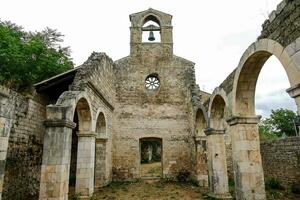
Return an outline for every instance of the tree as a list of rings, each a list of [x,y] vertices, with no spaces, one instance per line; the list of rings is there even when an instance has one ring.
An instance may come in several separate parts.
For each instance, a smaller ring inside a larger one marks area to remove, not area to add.
[[[47,28],[40,32],[25,32],[22,27],[9,22],[4,22],[0,21],[0,83],[12,89],[19,90],[30,87],[35,83],[53,76],[72,68],[73,64],[70,55],[70,51],[69,47],[61,47],[60,43],[63,41],[63,35],[55,30]]]
[[[272,110],[271,113],[270,117],[263,120],[261,122],[259,125],[259,131],[261,135],[265,135],[270,134],[276,135],[280,137],[284,134],[287,136],[294,136],[296,135],[296,131],[299,132],[297,125],[299,121],[299,116],[294,112],[290,110],[281,108],[280,109]]]

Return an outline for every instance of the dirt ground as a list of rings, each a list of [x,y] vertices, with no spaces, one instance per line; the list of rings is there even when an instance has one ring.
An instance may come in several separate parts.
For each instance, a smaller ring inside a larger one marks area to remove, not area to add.
[[[161,162],[155,162],[153,163],[145,164],[141,164],[141,173],[142,177],[161,177],[162,170],[161,167]]]
[[[199,200],[204,199],[203,195],[206,191],[187,183],[169,182],[158,182],[148,183],[145,181],[141,181],[134,183],[113,183],[108,186],[103,188],[95,193],[93,200],[103,199],[110,200],[159,200],[188,200],[197,199]]]

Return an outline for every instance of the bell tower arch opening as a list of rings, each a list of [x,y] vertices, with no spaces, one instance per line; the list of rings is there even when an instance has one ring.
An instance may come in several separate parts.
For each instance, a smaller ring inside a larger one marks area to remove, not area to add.
[[[142,42],[158,43],[161,42],[161,29],[159,20],[154,16],[153,15],[149,15],[144,19],[144,23],[142,27]]]

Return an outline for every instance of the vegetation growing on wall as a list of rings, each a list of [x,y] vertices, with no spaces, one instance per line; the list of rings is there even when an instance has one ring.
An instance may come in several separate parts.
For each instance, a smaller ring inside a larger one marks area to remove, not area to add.
[[[55,30],[47,28],[39,32],[25,32],[22,27],[12,23],[0,21],[0,83],[12,89],[19,90],[30,87],[35,83],[53,76],[72,68],[73,64],[70,57],[70,51],[69,47],[62,47],[61,45],[63,35]]]

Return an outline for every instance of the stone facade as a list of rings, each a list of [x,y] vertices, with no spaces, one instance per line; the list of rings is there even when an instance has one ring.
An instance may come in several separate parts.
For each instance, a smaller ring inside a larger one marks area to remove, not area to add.
[[[194,63],[173,54],[172,16],[157,10],[151,9],[130,15],[130,55],[113,62],[105,53],[93,53],[84,64],[69,71],[36,84],[32,97],[26,97],[4,88],[0,87],[0,189],[3,199],[23,199],[14,195],[30,195],[30,199],[40,199],[67,200],[70,192],[70,180],[74,181],[76,194],[85,198],[91,197],[94,191],[114,180],[130,181],[142,178],[141,173],[141,140],[159,140],[162,144],[161,178],[174,180],[182,172],[187,172],[203,187],[209,187],[210,196],[220,198],[231,198],[228,192],[228,175],[235,177],[235,199],[265,199],[264,175],[280,177],[284,172],[275,171],[271,174],[267,164],[274,161],[271,156],[261,158],[261,147],[264,156],[270,154],[267,148],[275,149],[272,144],[260,144],[257,125],[260,117],[255,115],[255,86],[259,73],[265,62],[271,55],[275,55],[281,62],[287,73],[291,86],[287,91],[295,100],[300,112],[300,62],[299,1],[284,0],[263,25],[263,30],[257,41],[250,45],[242,56],[236,69],[210,94],[201,91],[195,81]],[[151,31],[160,34],[160,42],[146,42],[142,40],[142,35]],[[281,148],[285,142],[279,142],[275,154],[288,153],[292,155],[298,148]],[[295,167],[289,171],[296,176],[283,181],[297,181],[298,177]],[[292,161],[294,167],[296,160],[293,156]],[[287,143],[299,144],[293,140]],[[146,27],[147,22],[155,23]],[[22,178],[15,177],[22,173]]]
[[[288,188],[294,183],[300,183],[300,137],[294,137],[292,138],[281,139],[277,141],[267,141],[261,142],[260,146],[261,150],[263,167],[264,171],[265,179],[277,178],[284,187]]]

